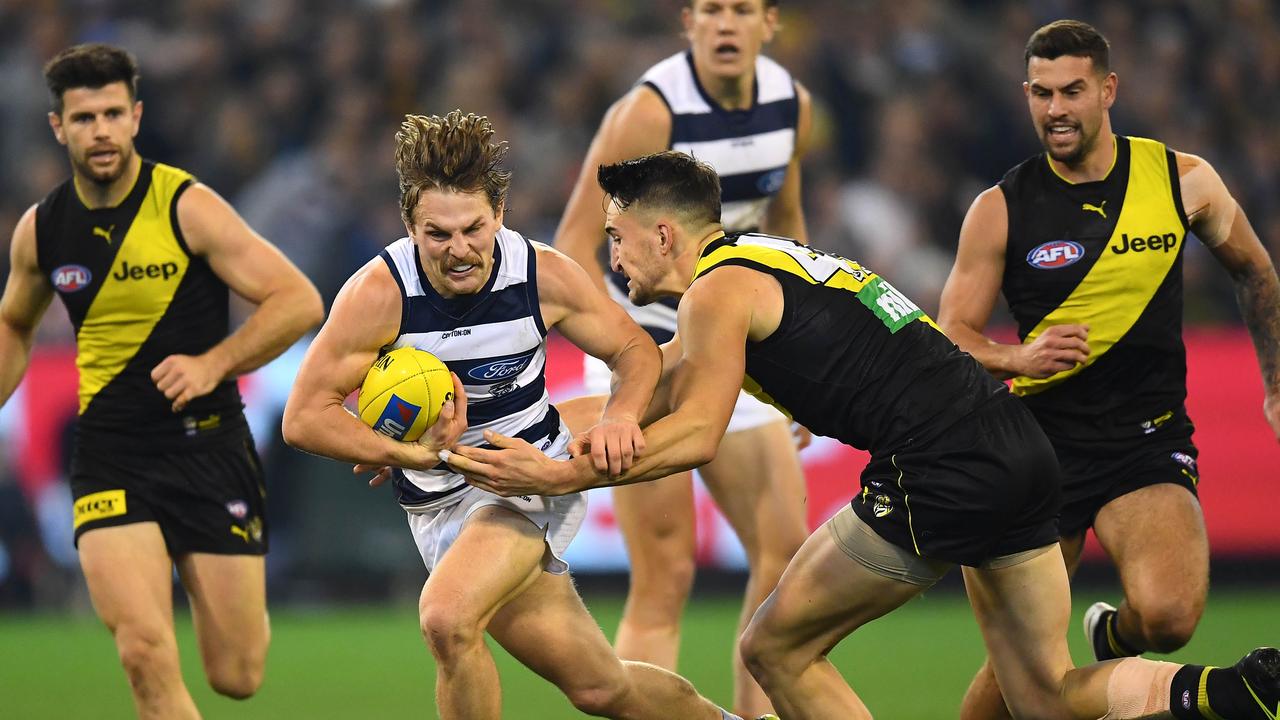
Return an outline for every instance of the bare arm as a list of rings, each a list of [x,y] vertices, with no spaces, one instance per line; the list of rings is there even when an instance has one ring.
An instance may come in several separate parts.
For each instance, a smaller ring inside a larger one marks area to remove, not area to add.
[[[529,494],[558,495],[606,485],[627,484],[652,480],[701,465],[713,459],[733,409],[745,369],[745,347],[754,311],[746,293],[733,283],[730,273],[719,272],[702,279],[681,299],[679,327],[683,352],[670,377],[672,412],[649,426],[645,433],[647,449],[630,470],[615,478],[598,472],[586,456],[563,462],[555,461],[508,438],[488,437],[500,450],[487,450],[459,447],[450,465],[467,475],[470,483],[502,495]]]
[[[324,319],[323,304],[315,287],[282,253],[250,228],[232,207],[208,187],[196,183],[178,199],[177,213],[179,226],[192,252],[206,260],[216,275],[234,292],[257,307],[243,325],[222,341],[198,357],[171,355],[153,369],[152,378],[179,411],[191,399],[208,393],[224,380],[255,369],[277,356]]]
[[[375,432],[344,407],[344,399],[359,387],[381,348],[396,340],[401,316],[401,296],[390,271],[380,258],[375,258],[358,271],[345,285],[335,300],[330,316],[308,349],[288,398],[283,419],[283,437],[288,444],[298,449],[343,461],[365,465],[425,469],[436,466],[438,446],[431,446],[431,432],[415,443],[398,442]],[[443,422],[436,422],[439,427],[450,421],[442,411]],[[455,393],[460,391],[455,377]]]
[[[592,452],[597,466],[615,475],[630,467],[634,455],[644,450],[645,442],[638,423],[649,404],[661,370],[662,359],[653,340],[622,308],[594,286],[584,270],[564,255],[545,245],[536,245],[539,298],[546,326],[556,327],[568,340],[588,354],[604,360],[613,372],[610,395],[599,422],[590,431]]]
[[[671,117],[666,105],[657,93],[649,87],[639,86],[615,103],[606,114],[590,146],[555,237],[555,246],[585,269],[590,279],[600,288],[604,288],[604,272],[597,255],[605,236],[603,230],[605,213],[603,192],[597,182],[598,166],[665,150],[671,133]]]
[[[807,246],[808,240],[801,200],[801,162],[809,147],[812,121],[811,94],[797,82],[796,86],[799,109],[797,121],[795,151],[787,169],[783,186],[769,204],[764,218],[762,230],[768,233],[791,238]]]
[[[1193,230],[1231,275],[1242,316],[1253,341],[1261,370],[1264,388],[1264,414],[1274,433],[1280,440],[1280,281],[1268,254],[1244,213],[1232,197],[1221,179],[1209,163],[1195,156],[1178,153],[1177,157],[1183,203]]]
[[[21,381],[29,362],[35,329],[53,297],[53,288],[38,267],[36,245],[34,205],[20,219],[13,233],[10,250],[11,268],[0,303],[0,406],[6,403]]]
[[[1007,204],[1002,191],[996,186],[981,193],[969,210],[962,225],[955,263],[941,295],[938,320],[940,328],[962,349],[970,354],[995,376],[1002,379],[1020,375],[1042,378],[1067,370],[1088,359],[1087,327],[1082,325],[1063,325],[1051,327],[1029,344],[1002,344],[983,334],[1000,289],[1004,270],[1008,228]]]

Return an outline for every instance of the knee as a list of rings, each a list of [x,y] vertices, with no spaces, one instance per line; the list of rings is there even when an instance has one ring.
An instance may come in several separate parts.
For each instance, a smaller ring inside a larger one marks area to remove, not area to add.
[[[154,685],[159,677],[171,671],[176,671],[177,663],[177,650],[176,643],[170,634],[158,629],[136,628],[118,628],[116,632],[116,643],[121,664],[131,685],[136,689],[141,690]]]
[[[483,643],[484,630],[478,621],[456,611],[455,607],[445,604],[424,603],[420,609],[420,628],[425,641],[433,655],[439,662],[448,663],[461,654]]]
[[[625,704],[625,700],[630,688],[624,676],[601,679],[597,682],[563,689],[566,696],[575,708],[587,715],[603,717],[618,717],[622,715],[618,710]]]
[[[1135,604],[1133,606],[1138,618],[1146,649],[1161,653],[1173,652],[1185,646],[1189,641],[1197,626],[1203,611],[1203,603],[1185,599],[1169,598],[1158,601]]]
[[[650,610],[656,610],[659,615],[671,618],[672,622],[676,622],[691,592],[696,572],[696,565],[693,557],[681,556],[667,559],[662,566],[661,571],[645,572],[635,572],[640,568],[633,568],[632,579],[629,594],[633,603]]]
[[[766,623],[762,621],[761,614],[757,613],[744,632],[739,641],[738,650],[745,667],[762,687],[767,688],[775,685],[779,679],[799,672],[796,654],[793,649],[788,647],[778,634],[770,632]]]
[[[210,687],[219,694],[237,700],[243,700],[252,697],[260,687],[263,679],[265,663],[248,658],[244,658],[207,668],[207,677]]]

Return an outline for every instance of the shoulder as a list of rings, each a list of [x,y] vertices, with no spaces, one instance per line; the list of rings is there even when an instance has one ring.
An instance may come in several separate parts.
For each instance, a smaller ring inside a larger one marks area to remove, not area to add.
[[[607,116],[620,127],[635,128],[669,129],[671,125],[671,110],[662,94],[654,87],[648,84],[639,84],[612,105]]]
[[[382,313],[393,312],[398,319],[403,300],[401,291],[387,264],[381,256],[376,256],[367,262],[348,279],[335,300],[335,307],[357,305],[370,317],[382,317]]]
[[[15,226],[12,234],[11,255],[16,258],[30,258],[33,263],[36,253],[35,247],[36,239],[36,218],[38,205],[32,205],[24,212]]]
[[[1212,172],[1213,168],[1206,160],[1196,155],[1170,149],[1174,154],[1179,177],[1184,178],[1190,173],[1198,168],[1204,168]]]
[[[591,284],[590,279],[580,265],[570,258],[550,245],[535,241],[530,241],[535,261],[539,296],[543,299],[552,300],[571,296],[573,292],[582,290],[581,283]]]

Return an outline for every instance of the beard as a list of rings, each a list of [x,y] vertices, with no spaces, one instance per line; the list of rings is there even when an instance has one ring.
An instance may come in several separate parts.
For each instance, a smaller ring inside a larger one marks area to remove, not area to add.
[[[110,185],[121,178],[131,163],[134,153],[133,146],[116,146],[117,156],[116,162],[106,169],[96,168],[90,163],[88,150],[81,158],[71,154],[71,160],[73,167],[79,175],[101,186]]]
[[[1077,165],[1086,157],[1096,144],[1098,133],[1097,129],[1087,135],[1084,126],[1079,126],[1078,131],[1078,141],[1074,146],[1066,148],[1050,145],[1051,134],[1045,129],[1041,139],[1042,145],[1052,159],[1069,166]]]

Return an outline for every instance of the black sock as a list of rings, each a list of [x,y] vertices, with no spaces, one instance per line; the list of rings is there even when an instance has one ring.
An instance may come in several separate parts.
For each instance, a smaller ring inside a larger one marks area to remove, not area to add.
[[[1259,707],[1235,668],[1220,668],[1190,665],[1184,665],[1174,676],[1171,687],[1170,707],[1174,717],[1180,720],[1219,720],[1223,718],[1246,718],[1259,716]]]
[[[1141,654],[1141,650],[1134,648],[1120,636],[1118,624],[1118,612],[1112,612],[1107,615],[1104,625],[1103,631],[1112,652],[1121,657],[1132,656],[1137,656]]]

